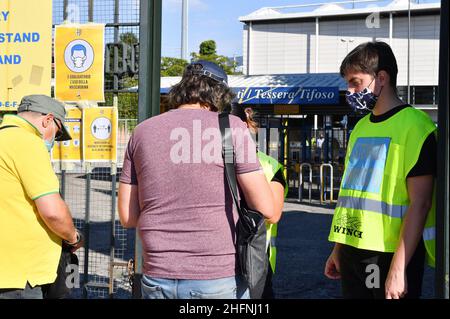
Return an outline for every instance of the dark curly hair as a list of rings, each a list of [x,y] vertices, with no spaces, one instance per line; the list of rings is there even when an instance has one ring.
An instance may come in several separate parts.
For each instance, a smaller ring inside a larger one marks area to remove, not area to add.
[[[234,97],[234,94],[228,86],[204,75],[197,75],[192,72],[196,70],[200,70],[201,66],[195,65],[196,64],[187,66],[180,82],[172,87],[168,96],[168,104],[170,109],[174,109],[185,104],[194,104],[198,103],[212,111],[220,112],[230,104]]]

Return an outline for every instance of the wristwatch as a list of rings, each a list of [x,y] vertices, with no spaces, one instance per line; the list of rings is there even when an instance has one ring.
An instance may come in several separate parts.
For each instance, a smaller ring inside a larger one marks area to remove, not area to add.
[[[71,243],[67,242],[69,241],[63,240],[64,242],[65,243],[70,246],[75,246],[81,242],[82,238],[82,234],[77,230],[76,229],[76,234],[77,238],[75,242]]]

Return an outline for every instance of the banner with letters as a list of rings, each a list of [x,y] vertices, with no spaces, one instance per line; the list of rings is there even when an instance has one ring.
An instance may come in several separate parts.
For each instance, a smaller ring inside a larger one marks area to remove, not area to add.
[[[85,100],[100,102],[104,102],[104,42],[105,24],[69,24],[56,26],[55,37],[55,97],[63,101],[70,102],[75,102]]]
[[[242,88],[233,88],[233,92],[236,94],[237,102],[240,104],[282,104],[287,105],[291,104],[298,105],[324,105],[335,105],[339,104],[339,87],[244,87]]]
[[[37,1],[23,0],[0,0],[0,111],[16,111],[23,96],[33,94],[43,94],[50,95],[51,91],[52,34],[52,0],[41,0]]]

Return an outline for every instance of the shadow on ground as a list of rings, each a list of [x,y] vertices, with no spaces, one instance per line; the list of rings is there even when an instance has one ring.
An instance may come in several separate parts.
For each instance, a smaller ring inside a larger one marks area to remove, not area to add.
[[[333,299],[341,297],[340,288],[340,282],[327,279],[323,274],[324,266],[333,246],[334,245],[327,240],[332,219],[332,215],[315,214],[296,212],[285,212],[279,224],[277,242],[278,251],[276,275],[274,276],[273,285],[276,299],[288,299],[292,298],[301,299]],[[434,294],[434,270],[426,266],[423,285],[423,298],[433,298]]]

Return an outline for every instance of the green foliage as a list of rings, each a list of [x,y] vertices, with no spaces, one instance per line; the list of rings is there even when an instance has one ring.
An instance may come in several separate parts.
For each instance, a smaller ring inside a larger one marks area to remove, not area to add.
[[[165,77],[168,76],[182,76],[183,73],[185,68],[188,64],[189,63],[185,60],[177,58],[167,57],[163,57],[161,60],[161,76]]]
[[[118,93],[119,118],[124,119],[137,119],[138,113],[138,93]],[[134,87],[138,85],[138,80],[136,76],[132,76],[128,72],[123,74],[119,75],[119,89],[125,89]],[[120,34],[120,42],[124,43],[130,46],[138,43],[137,36],[131,32],[128,32]],[[105,103],[102,103],[103,106],[113,106],[113,98],[114,94],[110,92],[105,92]],[[105,82],[110,84],[107,88],[112,88],[111,82],[112,83],[114,78],[112,74],[105,74]],[[123,51],[120,45],[118,49],[119,65],[121,65]],[[111,50],[110,62],[114,61],[114,50]],[[129,61],[131,58],[131,51],[128,51],[128,56],[126,57]]]
[[[120,36],[120,42],[126,43],[126,44],[130,45],[137,44],[138,42],[138,40],[135,34],[131,32],[125,32],[127,33],[122,33]]]
[[[119,119],[138,119],[138,93],[118,93],[118,103]],[[113,106],[113,93],[109,92],[105,92],[105,103],[100,104],[100,106]]]
[[[216,47],[216,42],[213,40],[206,40],[201,43],[200,46],[199,54],[203,56],[206,56],[213,55],[217,54]]]
[[[216,48],[216,44],[214,40],[208,40],[200,43],[199,53],[195,52],[191,53],[192,60],[196,61],[200,60],[204,60],[216,63],[228,74],[235,74],[235,70],[236,66],[234,62],[229,60],[227,57],[217,54]]]

